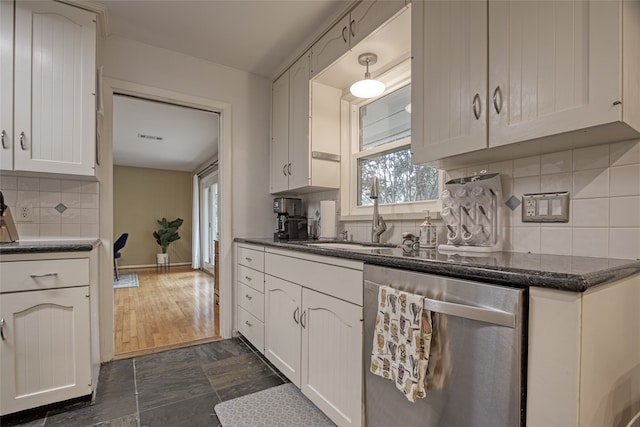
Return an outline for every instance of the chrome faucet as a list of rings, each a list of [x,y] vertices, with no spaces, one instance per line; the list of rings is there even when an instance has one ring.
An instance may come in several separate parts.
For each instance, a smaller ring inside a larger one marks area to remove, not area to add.
[[[378,206],[379,189],[378,184],[378,180],[376,176],[373,177],[371,192],[369,197],[373,200],[374,204],[373,211],[372,227],[371,236],[371,242],[375,243],[379,243],[381,234],[386,231],[387,227],[381,215],[379,215]]]

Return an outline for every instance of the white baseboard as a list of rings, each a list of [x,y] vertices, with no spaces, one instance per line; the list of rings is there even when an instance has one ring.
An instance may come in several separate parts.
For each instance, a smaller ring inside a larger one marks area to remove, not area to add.
[[[140,269],[143,268],[156,268],[156,264],[147,264],[145,265],[136,265],[118,266],[118,269],[121,270]],[[171,262],[170,267],[179,266],[192,265],[192,263],[190,262],[183,262],[181,263],[172,263]]]

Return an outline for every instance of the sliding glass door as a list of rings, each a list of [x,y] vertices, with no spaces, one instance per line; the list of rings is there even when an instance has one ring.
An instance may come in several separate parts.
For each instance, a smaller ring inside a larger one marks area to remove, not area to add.
[[[201,225],[200,229],[201,237],[202,268],[214,273],[215,263],[215,243],[218,239],[218,174],[215,172],[201,178],[200,183],[201,209]]]

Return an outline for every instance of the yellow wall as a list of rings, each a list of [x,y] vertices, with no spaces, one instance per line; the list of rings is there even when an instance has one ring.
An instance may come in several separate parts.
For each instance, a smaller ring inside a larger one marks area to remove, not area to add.
[[[165,217],[170,221],[178,217],[185,221],[178,231],[182,238],[170,244],[168,251],[171,263],[191,262],[192,245],[192,174],[188,172],[181,172],[142,168],[114,166],[113,180],[114,214],[114,241],[124,232],[129,233],[128,240],[119,260],[119,266],[144,265],[155,265],[155,255],[162,250],[153,237],[152,232],[160,228],[156,220]]]

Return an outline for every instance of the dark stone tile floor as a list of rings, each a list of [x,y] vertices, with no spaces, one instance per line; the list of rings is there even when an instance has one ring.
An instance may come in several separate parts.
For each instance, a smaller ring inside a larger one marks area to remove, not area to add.
[[[71,427],[122,427],[221,426],[213,408],[217,403],[286,383],[287,379],[241,337],[134,358],[106,363],[101,368],[96,398],[93,403],[83,402],[62,408],[25,412],[12,416],[4,416],[1,421],[1,427],[17,426],[40,427],[58,426]]]

